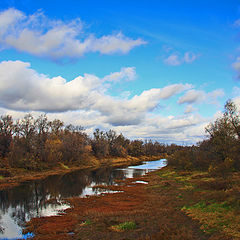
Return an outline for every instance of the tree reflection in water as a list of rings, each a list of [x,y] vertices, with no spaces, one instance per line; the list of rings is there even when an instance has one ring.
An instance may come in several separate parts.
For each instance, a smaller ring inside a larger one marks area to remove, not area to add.
[[[55,209],[61,209],[61,204],[64,199],[70,197],[97,194],[101,192],[96,190],[97,189],[92,190],[92,186],[101,184],[106,185],[113,185],[115,179],[124,179],[130,175],[124,170],[109,168],[102,168],[94,171],[86,170],[77,171],[66,174],[50,176],[42,180],[38,180],[25,182],[18,186],[7,190],[0,191],[0,216],[5,216],[5,219],[9,217],[12,219],[15,224],[22,228],[25,222],[30,220],[31,218],[36,217],[51,215],[51,212]],[[0,221],[0,238],[5,237],[3,229],[8,227],[8,223],[0,219],[2,221],[2,225]],[[138,170],[130,174],[135,177],[143,174],[143,171],[139,172]],[[17,237],[22,237],[18,235]]]
[[[16,187],[1,191],[0,192],[0,239],[13,238],[21,238],[21,230],[24,225],[24,223],[34,217],[55,215],[59,212],[57,211],[66,209],[69,205],[63,204],[63,200],[69,197],[91,195],[102,192],[99,190],[93,190],[92,187],[96,185],[111,185],[115,184],[114,180],[118,179],[119,180],[128,178],[141,176],[150,170],[146,169],[136,169],[132,167],[126,169],[103,168],[96,170],[81,170],[62,175],[58,175],[50,176],[45,179],[25,182]],[[153,162],[157,165],[162,167],[167,165],[160,161]],[[15,231],[14,237],[7,234],[9,233],[13,233]]]

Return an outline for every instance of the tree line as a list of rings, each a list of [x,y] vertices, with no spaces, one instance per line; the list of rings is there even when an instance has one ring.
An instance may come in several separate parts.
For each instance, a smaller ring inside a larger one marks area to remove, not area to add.
[[[207,135],[206,139],[192,146],[180,146],[173,144],[169,145],[150,140],[130,140],[121,134],[117,134],[114,130],[102,131],[96,128],[92,136],[87,135],[82,126],[66,125],[61,120],[57,119],[50,121],[45,114],[35,118],[31,114],[27,114],[21,119],[15,120],[9,115],[0,116],[0,168],[12,167],[13,168],[22,168],[32,170],[40,170],[53,168],[62,163],[68,166],[74,166],[87,165],[92,157],[100,161],[105,158],[134,156],[132,157],[166,155],[168,160],[168,164],[180,169],[191,170],[206,170],[213,174],[225,176],[232,171],[236,170],[240,171],[240,113],[235,104],[230,100],[225,103],[223,115],[207,126],[205,130]]]
[[[178,146],[173,144],[169,146],[149,140],[144,141],[140,140],[131,140],[112,130],[107,131],[103,131],[96,129],[91,137],[85,133],[83,127],[71,125],[65,125],[61,120],[57,119],[50,121],[45,114],[35,118],[31,114],[27,114],[21,119],[14,121],[11,115],[5,115],[0,117],[0,169],[5,167],[22,168],[32,170],[39,170],[52,168],[62,163],[68,166],[73,165],[87,165],[92,156],[99,160],[110,157],[126,157],[129,155],[135,157],[143,156],[160,155],[164,153],[170,153],[176,150]]]
[[[200,142],[196,145],[183,147],[180,151],[177,151],[169,157],[168,162],[171,165],[181,169],[189,170],[193,169],[198,170],[207,170],[211,174],[220,176],[225,177],[231,172],[240,170],[240,113],[236,106],[232,100],[228,100],[224,107],[224,111],[221,117],[217,118],[214,122],[209,124],[205,129],[207,135],[206,139]]]

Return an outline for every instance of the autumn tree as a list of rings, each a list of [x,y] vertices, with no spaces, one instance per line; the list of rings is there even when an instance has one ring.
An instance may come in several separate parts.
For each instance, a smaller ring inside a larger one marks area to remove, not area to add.
[[[34,150],[33,148],[34,152],[33,154],[41,161],[46,162],[48,161],[45,148],[45,144],[49,136],[50,123],[49,122],[47,118],[46,114],[42,115],[41,115],[34,121],[34,125],[36,133],[34,136],[33,142]]]
[[[211,123],[206,127],[206,131],[209,135],[209,144],[208,148],[210,153],[212,157],[212,168],[217,168],[216,164],[223,169],[225,165],[228,169],[230,165],[235,167],[235,169],[240,169],[240,156],[239,158],[240,150],[240,115],[235,104],[230,100],[225,104],[225,110],[223,116],[215,120],[215,122]]]
[[[11,166],[18,167],[22,167],[28,169],[37,169],[40,167],[39,160],[37,153],[38,151],[36,137],[37,131],[36,122],[34,118],[31,114],[26,114],[23,119],[17,121],[14,125],[14,135],[11,147],[11,150],[9,154],[9,159]]]
[[[12,117],[8,115],[4,116],[1,116],[0,119],[0,158],[2,158],[6,157],[6,156],[10,150],[10,145],[12,140],[12,136],[14,128],[13,123]]]
[[[135,140],[131,141],[129,145],[128,150],[129,155],[136,157],[144,155],[144,150],[143,141],[141,140]]]
[[[59,136],[63,130],[64,122],[62,122],[62,121],[58,119],[54,119],[54,120],[49,122],[50,131],[52,135]]]
[[[95,156],[98,157],[105,157],[109,155],[109,143],[108,138],[105,132],[98,130],[100,129],[95,129],[93,136],[94,136],[91,142],[92,149]]]
[[[71,125],[67,125],[61,135],[62,147],[61,152],[62,150],[62,160],[66,163],[74,163],[78,162],[79,163],[83,163],[83,160],[86,160],[87,155],[89,154],[90,148],[89,150],[90,141],[86,133],[83,132],[84,128],[80,126],[76,126],[69,124]]]
[[[144,149],[145,155],[150,156],[156,155],[156,149],[154,143],[153,144],[152,140],[146,140],[144,144]]]

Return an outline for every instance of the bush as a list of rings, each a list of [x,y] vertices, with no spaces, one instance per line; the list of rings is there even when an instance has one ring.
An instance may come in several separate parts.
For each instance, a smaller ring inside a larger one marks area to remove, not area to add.
[[[224,162],[217,164],[219,165],[214,165],[212,164],[210,165],[208,170],[210,174],[211,175],[215,177],[218,177],[227,178],[233,170],[234,161],[231,159],[227,157],[224,161]]]

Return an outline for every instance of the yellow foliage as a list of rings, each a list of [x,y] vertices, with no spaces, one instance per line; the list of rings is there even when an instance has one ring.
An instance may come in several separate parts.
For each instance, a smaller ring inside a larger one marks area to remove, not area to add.
[[[61,140],[57,138],[52,138],[54,139],[48,139],[45,144],[45,147],[47,151],[48,155],[49,162],[57,162],[61,161],[62,157],[61,146],[62,148],[62,142]]]

